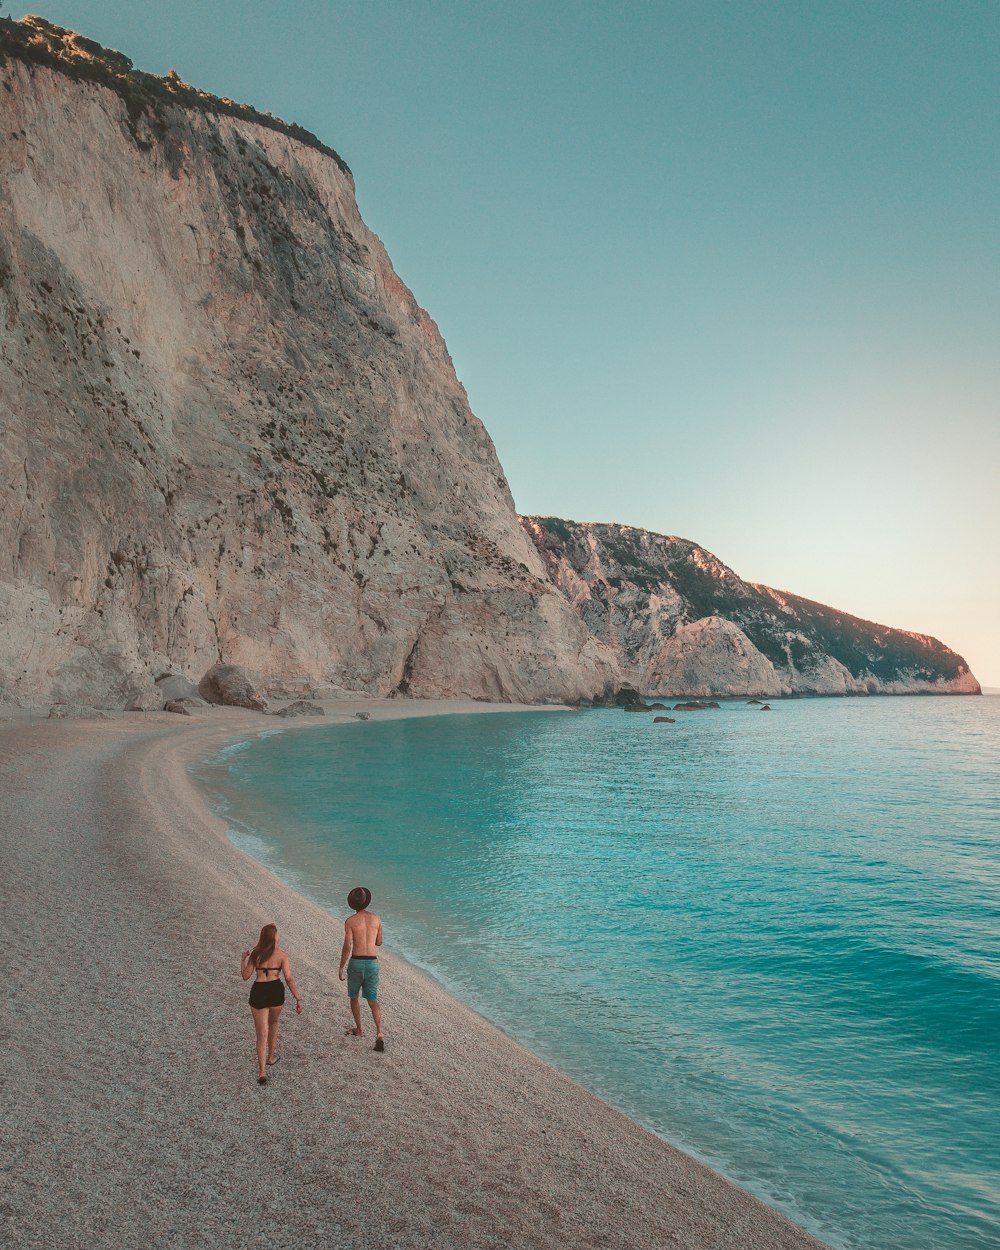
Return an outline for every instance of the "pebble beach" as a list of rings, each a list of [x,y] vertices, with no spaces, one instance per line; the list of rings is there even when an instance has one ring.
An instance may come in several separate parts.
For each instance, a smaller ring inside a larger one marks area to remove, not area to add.
[[[187,718],[155,713],[104,722],[0,722],[1,900],[8,934],[8,990],[0,1014],[4,1043],[4,1182],[0,1204],[5,1243],[20,1247],[357,1247],[590,1247],[793,1250],[821,1244],[767,1206],[623,1116],[544,1063],[392,953],[392,917],[387,915],[381,986],[388,1051],[375,1055],[372,1036],[349,1038],[346,994],[336,975],[343,925],[235,848],[188,778],[188,766],[275,723],[236,709],[216,709]],[[266,1088],[256,1084],[252,1028],[238,956],[273,919],[305,1000],[304,1015],[283,1012],[280,1057]],[[373,718],[489,709],[486,704],[328,703],[322,725],[368,710]]]

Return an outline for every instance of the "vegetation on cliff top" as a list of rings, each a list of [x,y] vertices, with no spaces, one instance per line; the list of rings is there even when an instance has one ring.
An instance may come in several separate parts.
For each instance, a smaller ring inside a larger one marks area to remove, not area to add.
[[[331,157],[344,172],[350,175],[350,169],[336,151],[321,142],[314,134],[303,127],[260,112],[251,106],[213,95],[183,82],[172,69],[164,79],[136,69],[126,55],[30,14],[19,21],[0,17],[0,66],[8,58],[15,58],[29,65],[44,65],[55,69],[74,79],[95,82],[116,92],[124,101],[133,135],[138,120],[144,113],[156,116],[164,104],[237,117],[286,135]]]

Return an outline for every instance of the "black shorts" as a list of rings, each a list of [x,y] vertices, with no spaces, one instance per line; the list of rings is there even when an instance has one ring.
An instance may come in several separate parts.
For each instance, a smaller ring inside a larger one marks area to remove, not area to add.
[[[281,1006],[285,1000],[285,986],[279,977],[271,981],[255,981],[250,992],[249,1001],[250,1007],[260,1009]]]

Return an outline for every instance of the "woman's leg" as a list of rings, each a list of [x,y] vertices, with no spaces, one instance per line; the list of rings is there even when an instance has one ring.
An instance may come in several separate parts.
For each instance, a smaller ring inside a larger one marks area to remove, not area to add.
[[[267,1057],[268,1064],[275,1062],[275,1054],[277,1047],[279,1027],[279,1020],[282,1009],[282,1004],[268,1009]]]
[[[254,1023],[256,1038],[256,1050],[259,1072],[258,1077],[266,1077],[266,1065],[268,1041],[269,1008],[251,1008]]]

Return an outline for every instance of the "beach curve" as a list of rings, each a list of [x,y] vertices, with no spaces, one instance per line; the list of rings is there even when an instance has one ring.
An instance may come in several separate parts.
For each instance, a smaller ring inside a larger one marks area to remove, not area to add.
[[[796,1250],[821,1244],[763,1203],[620,1114],[540,1060],[390,952],[383,957],[387,1054],[344,1036],[348,1005],[336,974],[342,926],[235,847],[187,775],[187,767],[231,742],[276,726],[255,714],[226,709],[184,720],[161,713],[114,722],[13,724],[0,728],[0,785],[4,809],[2,898],[14,962],[4,1007],[7,1164],[2,1207],[13,1245],[47,1247],[208,1246],[353,1247],[365,1240],[398,1247],[589,1247]],[[245,984],[237,977],[239,951],[268,919],[276,920],[305,1000],[304,1016],[283,1013],[283,1060],[266,1088],[257,1087]],[[327,707],[326,725],[369,709],[373,717],[487,709],[482,705],[370,701]]]

